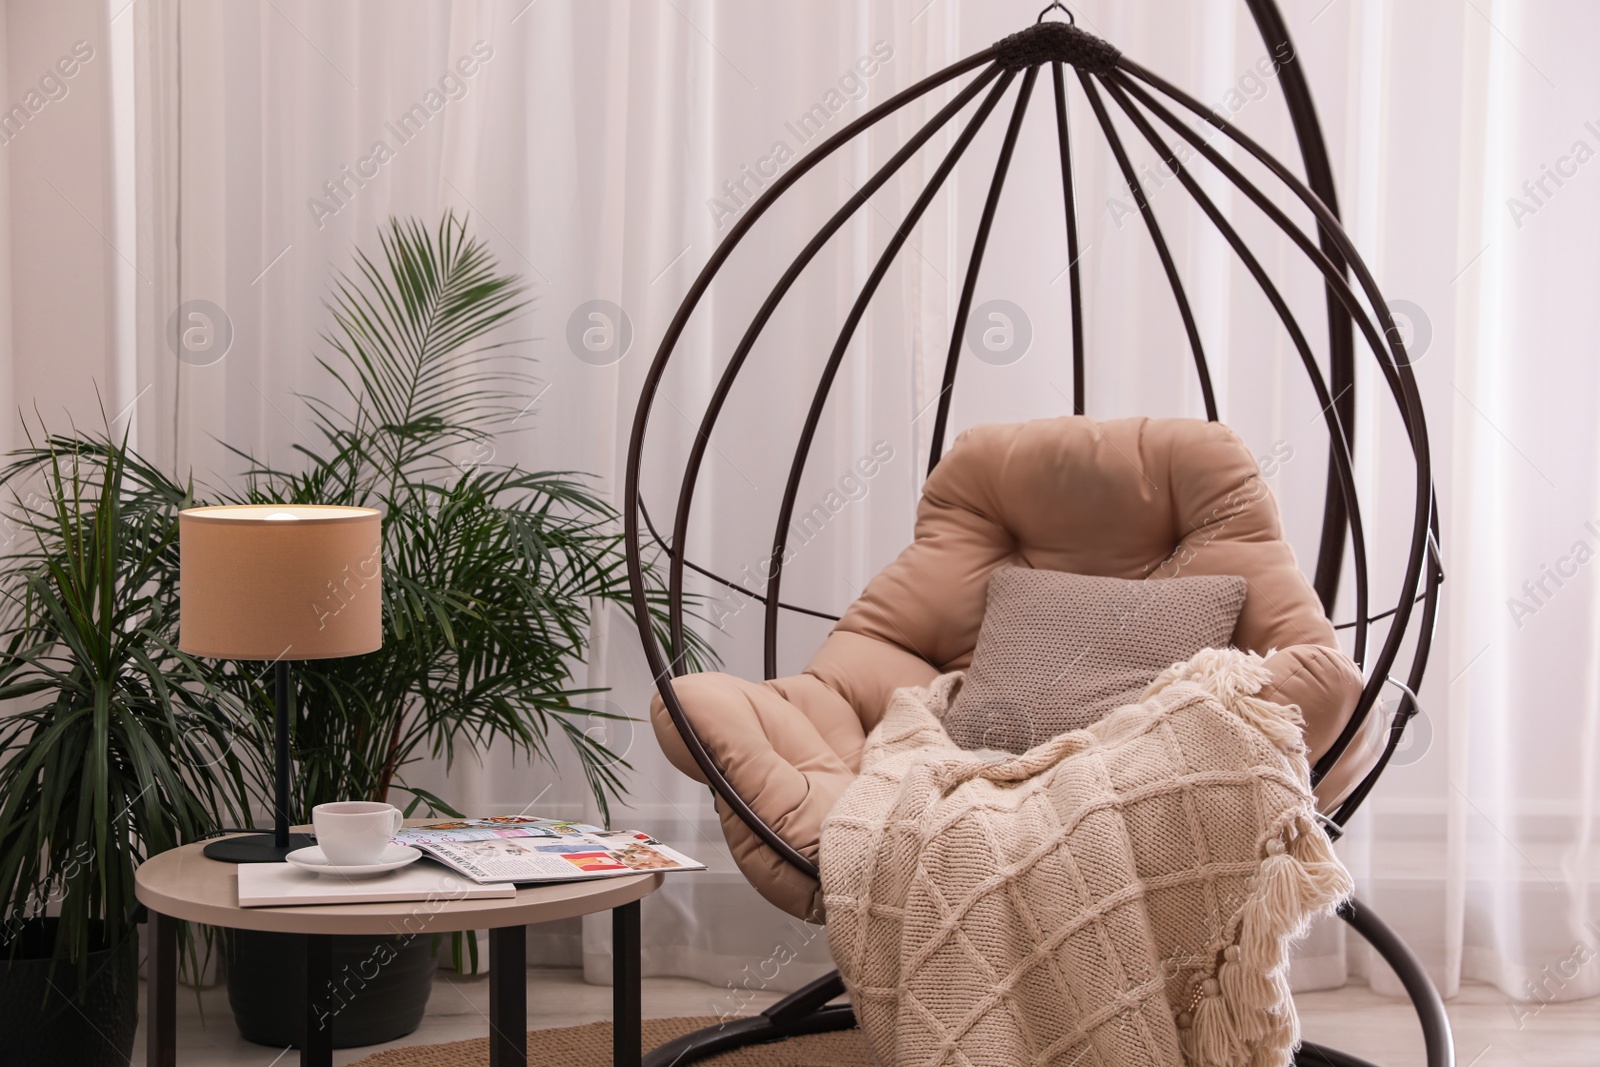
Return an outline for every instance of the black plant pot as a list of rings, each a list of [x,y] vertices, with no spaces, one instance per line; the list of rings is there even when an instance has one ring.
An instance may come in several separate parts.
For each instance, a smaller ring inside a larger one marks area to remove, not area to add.
[[[51,961],[59,921],[54,917],[27,921],[18,932],[15,943],[0,943],[0,1064],[23,1064],[36,1067],[125,1067],[131,1060],[138,1020],[138,938],[131,935],[113,950],[105,946],[103,925],[91,926],[91,951],[80,974],[79,960]]]
[[[430,934],[407,937],[350,935],[334,937],[333,972],[334,991],[328,1002],[333,1014],[333,1047],[348,1048],[394,1040],[414,1032],[422,1020],[437,965],[434,939]],[[228,968],[228,999],[241,1035],[251,1042],[280,1048],[302,1045],[304,1023],[306,940],[298,935],[232,929]]]

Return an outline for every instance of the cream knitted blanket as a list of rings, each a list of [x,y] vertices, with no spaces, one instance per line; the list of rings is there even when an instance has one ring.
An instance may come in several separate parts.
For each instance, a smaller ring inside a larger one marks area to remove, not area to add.
[[[1298,712],[1254,697],[1269,676],[1260,657],[1232,650],[1207,650],[1163,673],[1137,704],[1018,755],[962,751],[951,743],[939,720],[963,676],[943,675],[927,689],[900,689],[866,744],[860,774],[823,825],[820,863],[830,945],[876,1057],[884,1065],[1281,1067],[1289,1063],[1299,1030],[1285,975],[1288,943],[1351,891],[1351,882],[1314,817]]]

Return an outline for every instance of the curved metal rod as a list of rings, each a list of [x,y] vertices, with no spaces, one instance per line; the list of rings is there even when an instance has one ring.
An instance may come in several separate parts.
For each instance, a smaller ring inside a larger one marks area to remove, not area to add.
[[[1394,614],[1395,609],[1391,608],[1368,617],[1365,621],[1369,624],[1378,622]],[[1334,624],[1333,628],[1337,631],[1355,628],[1361,623],[1361,619],[1353,619],[1347,622]],[[1425,599],[1426,593],[1417,595],[1412,603],[1420,603]]]
[[[1175,299],[1190,345],[1200,382],[1207,419],[1218,422],[1218,412],[1209,371],[1200,336],[1181,278],[1154,213],[1150,206],[1130,160],[1089,74],[1079,69],[1078,76],[1141,216],[1145,223]]]
[[[1364,657],[1367,639],[1368,579],[1365,538],[1351,462],[1336,409],[1310,346],[1285,299],[1260,262],[1235,229],[1177,157],[1170,144],[1165,141],[1114,80],[1105,81],[1106,90],[1157,153],[1238,256],[1283,323],[1306,370],[1328,430],[1336,461],[1335,470],[1351,533],[1357,615],[1353,657],[1358,663]]]
[[[682,666],[682,561],[687,553],[681,549],[674,555],[675,583],[669,582],[669,626],[673,655],[669,662],[652,629],[639,535],[640,471],[650,412],[671,356],[692,314],[719,270],[746,233],[784,191],[844,143],[909,102],[994,58],[993,46],[917,82],[846,125],[797,162],[761,195],[713,252],[678,308],[646,373],[629,440],[624,483],[624,547],[634,619],[651,672],[670,718],[694,761],[718,797],[779,857],[810,877],[817,877],[817,866],[760,819],[728,781],[693,728],[669,679],[675,666]]]
[[[714,1025],[680,1036],[654,1049],[643,1058],[640,1067],[684,1067],[726,1051],[801,1035],[850,1029],[857,1024],[851,1006],[830,1004],[847,993],[837,969],[807,984],[756,1015],[725,1019]]]
[[[1260,35],[1274,63],[1301,154],[1309,186],[1337,218],[1339,211],[1333,170],[1305,72],[1280,11],[1273,0],[1246,0]],[[1329,347],[1329,387],[1335,401],[1345,437],[1344,448],[1353,453],[1355,428],[1354,351],[1352,324],[1342,313],[1336,291],[1325,285]],[[1344,544],[1344,497],[1335,489],[1335,462],[1331,441],[1322,533],[1313,580],[1325,613],[1332,616],[1341,573]],[[1324,231],[1319,235],[1322,250],[1344,275],[1344,261],[1331,237]]]
[[[887,244],[846,317],[826,363],[810,405],[790,467],[778,513],[772,555],[768,558],[763,653],[765,678],[777,677],[777,610],[782,571],[787,559],[788,532],[796,503],[799,486],[820,419],[846,351],[879,285],[950,173],[989,117],[1016,75],[1008,70],[993,86],[949,150]]]
[[[1052,66],[1058,146],[1061,165],[1067,241],[1073,377],[1073,409],[1075,415],[1084,415],[1086,410],[1085,360],[1078,222],[1071,157],[1066,93],[1062,63],[1054,62]]]
[[[930,475],[942,455],[943,443],[965,329],[988,238],[1018,136],[1039,68],[1029,67],[1024,77],[999,154],[969,259],[952,329],[932,433],[928,469]]]
[[[740,339],[709,398],[686,461],[673,528],[673,543],[684,544],[699,473],[713,432],[734,383],[756,341],[800,274],[829,240],[881,186],[986,85],[1001,72],[999,65],[992,65],[955,96],[852,195],[807,243],[775,284]],[[674,560],[670,571],[669,588],[674,595],[681,594],[682,567]],[[679,632],[674,630],[675,671],[681,659]]]
[[[775,1020],[765,1013],[734,1018],[676,1038],[649,1052],[640,1062],[642,1067],[684,1067],[735,1049],[812,1034],[842,1031],[856,1027],[856,1017],[850,1005],[831,1005],[814,1009],[787,1022]]]
[[[1342,246],[1374,311],[1389,321],[1381,336],[1342,274],[1278,207],[1193,131],[1133,81],[1117,75],[1116,82],[1202,154],[1281,228],[1322,272],[1328,284],[1334,287],[1372,350],[1402,410],[1402,420],[1417,463],[1418,482],[1412,541],[1395,611],[1396,624],[1390,628],[1376,662],[1370,666],[1363,693],[1343,731],[1313,769],[1314,776],[1323,777],[1348,746],[1375,702],[1384,676],[1389,673],[1407,629],[1413,601],[1422,585],[1421,569],[1433,515],[1431,469],[1420,400],[1402,340],[1370,274],[1337,221],[1295,177],[1274,163],[1269,169],[1316,212],[1319,220]],[[1236,139],[1249,140],[1180,89],[1168,85],[1162,90]],[[1137,66],[1123,60],[1125,70]],[[1252,142],[1256,152],[1267,154]]]
[[[1373,789],[1387,766],[1413,716],[1397,713],[1397,723],[1392,727],[1382,755],[1358,786],[1340,805],[1331,819],[1341,827],[1347,824]],[[1408,690],[1420,686],[1429,656],[1437,609],[1437,582],[1430,577],[1423,613],[1424,624],[1418,635],[1418,643],[1408,681]],[[1399,713],[1405,713],[1408,707],[1403,703]]]
[[[1413,432],[1403,408],[1403,392],[1398,375],[1385,350],[1386,342],[1339,266],[1327,257],[1287,215],[1248,178],[1142,87],[1119,71],[1108,77],[1126,91],[1156,117],[1191,145],[1275,224],[1323,274],[1327,286],[1337,294],[1344,311],[1358,328],[1374,354],[1398,407],[1409,439]]]
[[[686,558],[684,564],[686,568],[724,586],[765,604],[768,599],[761,594],[756,593]],[[671,546],[656,529],[643,500],[639,499],[638,506],[646,529],[655,543],[671,559],[673,552]],[[839,621],[840,616],[809,608],[779,601],[778,608],[835,622]]]
[[[1405,684],[1389,677],[1391,683],[1402,689],[1404,696],[1398,709],[1383,751],[1374,766],[1331,816],[1332,821],[1341,827],[1347,824],[1372,790],[1388,765],[1415,713],[1421,711],[1417,696],[1429,657],[1438,605],[1438,590],[1443,578],[1437,536],[1437,511],[1431,523],[1435,531],[1429,542],[1429,560],[1432,565],[1427,572],[1425,591],[1420,598],[1424,604],[1411,671]]]
[[[1407,686],[1409,691],[1415,692],[1421,689],[1423,678],[1431,652],[1439,606],[1439,589],[1444,577],[1439,540],[1439,521],[1436,497],[1429,502],[1432,512],[1429,525],[1428,569],[1425,573],[1423,606],[1413,656],[1412,667],[1408,675]],[[1354,813],[1355,807],[1341,807],[1339,814],[1345,821]],[[1367,786],[1369,791],[1378,774],[1369,774]]]
[[[1400,651],[1411,615],[1411,599],[1421,587],[1433,517],[1433,491],[1429,440],[1419,393],[1401,334],[1370,271],[1328,207],[1266,150],[1183,91],[1122,56],[1117,65],[1202,117],[1255,157],[1311,210],[1345,257],[1383,329],[1383,338],[1393,362],[1393,375],[1400,388],[1402,416],[1416,460],[1416,499],[1413,512],[1412,539],[1395,618],[1367,680],[1359,707],[1329,751],[1318,762],[1315,772],[1324,775],[1352,741]],[[1384,345],[1375,347],[1382,368]]]
[[[1186,92],[1124,56],[1117,61],[1120,70],[1140,80],[1186,108],[1223,133],[1263,165],[1310,210],[1321,228],[1331,239],[1356,275],[1356,279],[1378,320],[1384,340],[1376,345],[1380,369],[1399,391],[1396,398],[1403,400],[1399,413],[1404,421],[1421,414],[1420,399],[1400,331],[1373,277],[1336,216],[1305,184],[1262,146]],[[1427,450],[1426,434],[1414,434],[1412,424],[1407,420],[1406,425],[1414,449]]]
[[[1377,362],[1393,395],[1408,434],[1411,430],[1402,402],[1402,388],[1374,320],[1369,316],[1339,263],[1326,256],[1304,231],[1252,182],[1142,87],[1119,71],[1109,76],[1150,111],[1192,145],[1276,224],[1323,274],[1326,286],[1336,293],[1345,312],[1359,329],[1377,358]]]
[[[1395,972],[1415,1008],[1423,1030],[1427,1067],[1455,1067],[1455,1056],[1450,1023],[1441,997],[1422,965],[1406,944],[1367,907],[1353,897],[1339,907],[1339,915],[1369,943]]]
[[[995,50],[992,46],[935,73],[896,94],[839,129],[778,177],[750,206],[716,248],[689,289],[664,334],[642,384],[630,437],[625,471],[624,538],[632,598],[646,653],[657,676],[664,677],[669,665],[663,656],[659,665],[654,662],[660,651],[649,625],[639,548],[638,513],[640,464],[651,411],[669,360],[693,313],[719,270],[750,230],[785,191],[844,144],[900,108],[961,75],[992,60]],[[682,663],[682,611],[680,586],[677,596],[669,594],[669,622],[672,663]]]

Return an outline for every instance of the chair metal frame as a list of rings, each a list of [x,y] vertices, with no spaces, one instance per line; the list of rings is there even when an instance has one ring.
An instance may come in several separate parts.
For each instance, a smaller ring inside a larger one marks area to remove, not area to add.
[[[1352,657],[1363,670],[1366,683],[1348,725],[1311,773],[1319,781],[1350,744],[1390,683],[1401,693],[1379,763],[1324,822],[1335,837],[1365,799],[1403,738],[1429,658],[1443,572],[1424,411],[1402,334],[1368,268],[1340,224],[1332,169],[1302,65],[1274,0],[1245,0],[1269,53],[1275,59],[1307,176],[1304,182],[1265,149],[1198,100],[1076,26],[1068,8],[1053,2],[1034,25],[921,80],[851,121],[795,162],[751,203],[697,276],[665,332],[643,384],[628,447],[623,511],[628,572],[640,638],[667,712],[715,794],[773,850],[796,869],[815,879],[818,867],[761,819],[726,779],[685,713],[672,680],[686,672],[684,607],[686,571],[753,595],[687,557],[688,528],[701,467],[729,393],[768,320],[814,256],[909,159],[976,99],[973,111],[881,253],[849,311],[819,376],[793,456],[776,520],[763,603],[764,677],[776,677],[780,610],[837,620],[825,611],[784,602],[780,597],[788,529],[811,445],[849,344],[879,285],[937,193],[1013,85],[1018,85],[965,272],[944,366],[928,464],[930,472],[942,456],[965,328],[988,239],[1023,121],[1041,72],[1049,73],[1057,135],[1068,258],[1074,414],[1085,413],[1085,361],[1078,225],[1065,72],[1071,67],[1153,242],[1183,322],[1209,420],[1218,414],[1202,339],[1177,267],[1112,116],[1113,106],[1152,148],[1239,258],[1279,318],[1308,376],[1329,434],[1326,495],[1313,587],[1331,615],[1349,548],[1354,606]],[[639,483],[649,421],[664,374],[695,309],[734,250],[781,196],[836,151],[915,100],[976,71],[963,87],[846,201],[796,256],[754,315],[712,390],[685,463],[670,535],[663,538],[645,508]],[[1352,466],[1355,420],[1355,342],[1357,332],[1375,359],[1409,442],[1416,475],[1405,570],[1390,607],[1374,613],[1370,603],[1365,530]],[[1189,170],[1202,158],[1280,229],[1324,278],[1327,308],[1326,371],[1268,272]],[[837,971],[792,994],[765,1012],[680,1038],[647,1055],[646,1065],[686,1064],[732,1047],[854,1026],[850,1007],[830,1004],[845,992]],[[1437,990],[1415,956],[1368,908],[1352,900],[1340,913],[1395,970],[1420,1016],[1429,1067],[1454,1067],[1449,1020]],[[1316,219],[1310,234],[1167,105],[1196,116],[1253,158]],[[668,557],[666,649],[651,624],[644,559],[646,536]],[[1306,1042],[1295,1056],[1297,1064],[1371,1067],[1358,1057]],[[1395,675],[1408,639],[1412,642],[1403,680]],[[1170,136],[1189,146],[1186,166]],[[1388,619],[1381,643],[1368,630]],[[1067,21],[1044,19],[1058,9]]]

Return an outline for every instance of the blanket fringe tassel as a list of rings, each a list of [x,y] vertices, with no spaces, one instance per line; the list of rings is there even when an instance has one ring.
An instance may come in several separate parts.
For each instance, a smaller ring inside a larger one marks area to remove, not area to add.
[[[1269,841],[1261,866],[1257,889],[1242,911],[1237,943],[1225,948],[1215,976],[1199,983],[1191,1011],[1179,1018],[1183,1052],[1192,1067],[1283,1067],[1298,1042],[1298,1023],[1286,975],[1288,945],[1304,933],[1312,918],[1346,898],[1353,889],[1348,874],[1335,858],[1326,835],[1303,815],[1284,827],[1282,836]]]
[[[1297,815],[1266,841],[1255,888],[1242,910],[1235,943],[1224,948],[1214,976],[1199,981],[1189,1010],[1177,1017],[1183,1052],[1191,1067],[1285,1067],[1299,1039],[1299,1028],[1287,978],[1288,946],[1304,934],[1312,919],[1346,899],[1354,891],[1351,879],[1334,854],[1330,840],[1312,818],[1309,813]],[[1257,663],[1203,653],[1185,666],[1169,671],[1150,688],[1156,690],[1178,680],[1198,682],[1266,736],[1306,773],[1301,721],[1296,711],[1255,697],[1267,673]]]

